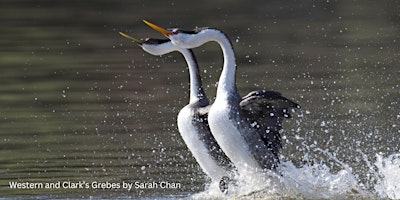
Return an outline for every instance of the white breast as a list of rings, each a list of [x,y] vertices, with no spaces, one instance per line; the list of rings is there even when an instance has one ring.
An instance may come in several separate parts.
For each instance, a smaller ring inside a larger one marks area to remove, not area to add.
[[[257,171],[260,167],[254,157],[251,153],[249,149],[249,145],[245,140],[240,132],[235,125],[236,122],[229,117],[231,114],[231,110],[226,102],[220,102],[216,101],[212,106],[209,113],[209,123],[211,131],[221,148],[225,153],[233,162],[240,172]]]
[[[204,172],[215,181],[220,181],[223,176],[228,176],[228,172],[223,168],[217,164],[215,160],[208,154],[209,150],[203,141],[199,137],[198,128],[193,125],[192,120],[191,110],[186,106],[179,112],[178,117],[178,128],[181,135],[188,148],[192,153],[198,163]]]

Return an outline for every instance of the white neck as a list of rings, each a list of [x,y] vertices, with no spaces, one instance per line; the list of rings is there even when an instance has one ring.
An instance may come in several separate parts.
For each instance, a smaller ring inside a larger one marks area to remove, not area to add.
[[[209,41],[214,41],[218,43],[222,49],[223,55],[224,60],[223,69],[220,76],[218,85],[217,92],[216,100],[220,99],[222,100],[227,98],[232,95],[237,95],[237,91],[235,78],[236,68],[236,64],[234,51],[232,45],[227,36],[223,33],[217,30],[213,29],[208,29],[199,34],[201,38],[204,38]]]
[[[202,99],[208,100],[206,96],[202,87],[201,79],[196,59],[192,51],[192,50],[184,48],[179,47],[175,45],[171,42],[164,42],[164,43],[157,45],[149,45],[145,43],[142,46],[143,50],[153,55],[163,55],[171,52],[176,51],[180,52],[184,57],[187,63],[189,69],[190,79],[190,102],[188,103],[194,103]]]
[[[190,102],[188,103],[195,103],[195,102],[200,100],[201,99],[206,99],[206,96],[204,91],[202,87],[202,84],[198,66],[197,62],[192,51],[190,50],[185,49],[185,50],[180,51],[183,55],[188,65],[189,70],[190,82]]]

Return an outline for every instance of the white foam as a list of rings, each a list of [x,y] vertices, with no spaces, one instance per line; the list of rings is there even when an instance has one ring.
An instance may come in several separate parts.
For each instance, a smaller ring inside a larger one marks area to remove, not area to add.
[[[231,198],[240,199],[271,199],[280,198],[329,199],[378,198],[400,199],[400,154],[392,154],[387,157],[377,154],[375,164],[376,168],[373,167],[370,161],[364,159],[366,165],[370,170],[371,183],[374,183],[373,187],[366,188],[359,178],[358,173],[366,173],[364,172],[355,172],[347,164],[337,160],[338,164],[342,169],[334,173],[323,161],[319,162],[307,163],[300,167],[296,166],[290,161],[285,161],[281,163],[280,170],[281,176],[272,173],[264,174],[257,174],[235,177],[238,181],[237,186],[233,188],[229,187],[229,194],[224,196],[218,189],[218,184],[209,187],[206,191],[192,196],[196,199],[206,199],[210,198],[217,199]]]
[[[379,178],[374,188],[379,196],[383,198],[387,197],[391,199],[400,199],[400,154],[394,154],[390,155],[386,158],[378,154],[376,155],[377,159],[375,165],[378,169]]]

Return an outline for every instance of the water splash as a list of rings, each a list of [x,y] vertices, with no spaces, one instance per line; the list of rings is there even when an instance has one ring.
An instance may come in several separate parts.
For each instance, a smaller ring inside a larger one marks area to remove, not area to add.
[[[390,155],[386,158],[381,155],[378,154],[376,155],[377,159],[374,165],[378,168],[379,178],[377,184],[375,185],[375,189],[377,193],[380,197],[386,197],[392,199],[400,199],[400,154],[394,154]]]
[[[218,189],[218,183],[211,183],[206,191],[190,196],[194,199],[206,199],[210,198],[217,199],[224,199],[228,198],[241,199],[272,199],[279,198],[312,199],[352,199],[357,198],[374,199],[379,198],[400,199],[400,154],[393,154],[386,157],[377,153],[376,160],[374,163],[364,157],[364,161],[369,170],[371,180],[368,180],[373,187],[366,187],[359,178],[359,174],[346,164],[337,159],[327,151],[319,149],[340,165],[342,169],[336,172],[322,161],[318,162],[309,162],[299,167],[294,164],[290,161],[285,161],[281,163],[280,172],[281,175],[267,174],[254,174],[252,178],[247,175],[245,177],[235,177],[239,180],[236,188],[230,188],[228,195],[223,195]],[[359,149],[357,152],[365,156]]]
[[[352,196],[352,197],[365,196],[366,192],[360,184],[359,186],[356,176],[352,172],[350,167],[346,167],[336,173],[332,173],[332,170],[325,164],[323,162],[310,164],[306,164],[301,167],[296,167],[292,162],[288,161],[282,164],[283,176],[281,181],[284,182],[287,191],[290,197],[302,197],[308,199],[343,199]]]

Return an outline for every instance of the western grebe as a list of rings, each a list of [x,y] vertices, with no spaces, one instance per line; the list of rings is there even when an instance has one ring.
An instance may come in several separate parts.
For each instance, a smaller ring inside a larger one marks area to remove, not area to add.
[[[244,172],[263,171],[267,169],[275,170],[279,163],[279,151],[282,146],[280,132],[282,129],[282,122],[284,118],[290,118],[290,110],[294,108],[299,108],[298,104],[284,97],[277,92],[263,90],[250,92],[249,94],[241,98],[237,90],[235,79],[236,64],[234,51],[231,43],[227,35],[217,29],[205,28],[188,31],[177,29],[169,31],[144,20],[147,25],[160,32],[171,40],[174,44],[183,48],[194,48],[211,41],[215,41],[221,46],[224,60],[223,68],[219,79],[216,98],[209,112],[209,124],[211,131],[221,148],[232,161],[238,169],[240,173]]]
[[[145,51],[153,55],[163,55],[175,51],[180,52],[184,57],[187,63],[189,69],[190,85],[190,97],[189,104],[180,110],[177,121],[179,131],[185,143],[204,172],[214,181],[219,182],[222,177],[230,177],[234,170],[234,165],[220,148],[210,131],[207,118],[209,109],[210,108],[209,101],[203,89],[197,62],[192,50],[179,47],[175,45],[168,39],[154,39],[150,38],[143,40],[136,39],[130,36],[120,32],[122,36],[135,42]]]

